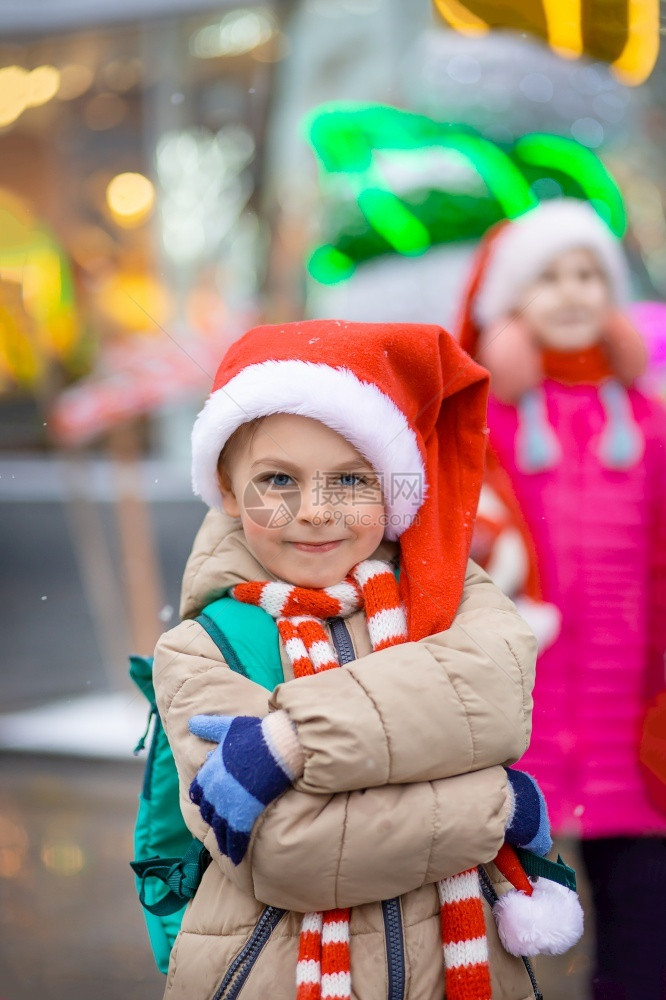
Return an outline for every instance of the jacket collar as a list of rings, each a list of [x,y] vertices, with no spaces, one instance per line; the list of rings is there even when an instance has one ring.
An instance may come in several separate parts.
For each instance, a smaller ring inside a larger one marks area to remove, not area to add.
[[[264,568],[250,551],[239,519],[230,517],[219,510],[211,510],[206,515],[196,538],[184,572],[181,591],[180,614],[183,619],[196,617],[207,604],[223,595],[228,589],[238,583],[259,580],[275,580],[280,579]],[[390,561],[396,559],[399,550],[398,543],[384,540],[370,558]]]

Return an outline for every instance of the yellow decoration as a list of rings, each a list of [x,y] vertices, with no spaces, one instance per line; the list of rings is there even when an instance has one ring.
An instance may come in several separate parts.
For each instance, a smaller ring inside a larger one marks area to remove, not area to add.
[[[9,383],[16,383],[30,385],[37,383],[42,375],[43,366],[32,337],[30,328],[22,314],[19,289],[15,285],[0,281],[0,388]]]
[[[642,83],[650,74],[656,62],[659,51],[659,0],[627,0],[628,9],[629,31],[626,44],[618,59],[612,64],[617,76],[624,84],[635,85]]]
[[[566,58],[574,58],[580,56],[583,52],[583,44],[581,14],[581,0],[543,0],[543,4],[547,22],[548,40],[550,47],[560,55]]]
[[[659,52],[659,0],[622,0],[625,10],[610,4],[606,13],[603,4],[597,3],[595,8],[589,8],[590,0],[513,0],[500,4],[485,0],[433,0],[434,8],[447,24],[465,35],[481,34],[490,28],[502,28],[529,33],[545,39],[552,49],[562,56],[572,59],[584,54],[606,61],[624,84],[637,85],[645,81],[654,67]],[[595,22],[590,21],[590,10],[595,14]]]
[[[141,224],[148,215],[152,209],[155,197],[154,187],[150,180],[143,175],[138,173],[127,172],[115,176],[109,183],[106,190],[106,200],[113,217],[118,224],[128,228]]]
[[[76,343],[79,328],[72,308],[62,308],[66,295],[63,285],[62,259],[59,253],[46,236],[40,236],[26,260],[23,272],[23,302],[26,313],[32,319],[39,334],[39,342],[45,354],[52,353],[64,360]]]
[[[471,36],[483,35],[489,31],[489,25],[482,19],[470,11],[458,0],[434,0],[435,5],[442,17],[456,30],[463,34]]]
[[[0,381],[34,385],[42,378],[47,362],[53,358],[67,364],[78,342],[80,329],[70,270],[66,258],[51,233],[38,225],[24,202],[8,192],[0,190]]]

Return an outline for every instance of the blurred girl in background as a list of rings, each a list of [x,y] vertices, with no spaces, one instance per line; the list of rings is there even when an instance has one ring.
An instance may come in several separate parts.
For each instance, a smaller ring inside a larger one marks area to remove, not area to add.
[[[593,981],[594,1000],[627,1000],[666,997],[666,953],[662,942],[666,916],[666,817],[649,795],[637,752],[649,696],[664,686],[664,651],[666,647],[666,410],[632,385],[646,364],[642,339],[623,314],[629,274],[620,244],[589,204],[566,198],[545,203],[513,221],[500,224],[485,237],[467,291],[460,326],[461,345],[491,371],[493,397],[489,409],[491,455],[508,477],[536,550],[541,596],[561,612],[560,635],[542,651],[538,662],[532,743],[521,764],[537,777],[548,800],[554,832],[582,837],[582,854],[592,888],[597,928],[596,968]]]

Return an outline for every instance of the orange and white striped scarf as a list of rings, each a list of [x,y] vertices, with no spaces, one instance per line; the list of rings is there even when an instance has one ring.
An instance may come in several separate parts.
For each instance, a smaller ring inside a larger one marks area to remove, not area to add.
[[[347,616],[364,607],[372,649],[376,651],[407,641],[408,636],[405,612],[400,600],[397,582],[389,564],[378,560],[366,560],[357,564],[340,584],[321,589],[309,589],[281,582],[254,582],[238,584],[231,591],[232,596],[242,602],[258,605],[274,617],[296,678],[339,667],[336,651],[323,626],[324,619]],[[447,1000],[490,1000],[491,994],[486,933],[478,871],[474,868],[440,881],[437,885],[441,907],[443,949]],[[351,1000],[349,909],[337,909],[320,913],[306,913],[302,922],[296,975],[298,1000]]]

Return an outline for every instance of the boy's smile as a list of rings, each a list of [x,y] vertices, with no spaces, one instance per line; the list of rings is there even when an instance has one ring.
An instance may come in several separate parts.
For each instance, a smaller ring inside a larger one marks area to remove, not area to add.
[[[386,524],[384,500],[378,478],[368,461],[342,436],[317,420],[304,416],[280,413],[262,419],[253,435],[233,449],[230,460],[220,469],[219,480],[224,509],[231,516],[240,517],[249,548],[264,568],[277,577],[299,586],[322,588],[341,582],[353,566],[372,555],[382,540]]]
[[[315,542],[298,542],[294,541],[288,542],[300,551],[317,553],[328,552],[340,545],[342,540],[334,540],[334,541],[314,543]]]

